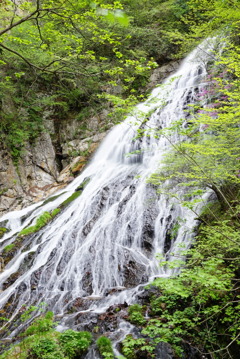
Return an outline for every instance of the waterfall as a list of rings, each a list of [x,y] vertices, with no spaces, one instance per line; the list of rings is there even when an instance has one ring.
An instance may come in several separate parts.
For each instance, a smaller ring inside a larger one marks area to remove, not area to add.
[[[6,221],[10,230],[1,240],[1,251],[5,246],[20,240],[16,236],[22,229],[35,223],[37,217],[45,211],[51,211],[59,206],[76,191],[82,190],[82,194],[66,207],[47,225],[35,233],[25,237],[0,276],[0,307],[11,313],[11,321],[24,308],[44,302],[61,319],[59,327],[74,326],[79,315],[98,313],[103,313],[108,307],[117,303],[131,303],[143,284],[157,276],[168,276],[172,272],[158,265],[157,254],[169,257],[171,252],[180,250],[179,245],[189,246],[196,226],[195,214],[183,207],[174,199],[157,193],[156,188],[146,180],[158,167],[164,153],[170,149],[169,143],[165,137],[156,138],[155,131],[165,127],[177,120],[187,116],[186,110],[188,103],[194,103],[200,87],[205,86],[207,54],[197,48],[184,61],[178,71],[161,86],[155,89],[147,101],[138,105],[133,113],[122,123],[114,127],[103,142],[88,167],[69,186],[58,193],[55,199],[35,204],[23,210],[12,212],[2,217],[1,222]],[[178,230],[172,239],[170,233],[175,224],[179,222],[179,218],[186,221]],[[148,130],[147,135],[138,138],[137,134],[139,130]],[[176,142],[180,140],[176,133],[171,140]],[[11,334],[16,334],[21,326]]]

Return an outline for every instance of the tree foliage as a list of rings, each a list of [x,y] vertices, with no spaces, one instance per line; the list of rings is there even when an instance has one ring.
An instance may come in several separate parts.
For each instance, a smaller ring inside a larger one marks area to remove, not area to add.
[[[121,2],[110,3],[99,1],[93,2],[89,1],[55,2],[40,0],[36,3],[28,2],[21,2],[17,5],[9,1],[0,4],[1,10],[1,19],[0,44],[1,52],[0,56],[2,80],[0,89],[1,95],[1,133],[2,141],[11,149],[13,157],[17,158],[20,154],[23,146],[29,139],[33,141],[44,128],[42,118],[45,110],[51,108],[56,117],[60,119],[71,112],[79,112],[87,107],[95,109],[101,107],[99,95],[113,91],[118,86],[125,97],[130,95],[130,84],[136,80],[136,89],[145,80],[154,62],[143,53],[139,55],[132,49],[125,49],[124,42],[128,43],[130,37],[125,33],[123,39],[123,29],[129,24],[129,17],[123,12]],[[137,99],[131,94],[134,104]]]
[[[223,208],[231,207],[231,202],[237,200],[240,187],[239,172],[239,125],[240,105],[239,88],[240,84],[239,69],[239,22],[235,21],[228,30],[228,36],[220,41],[225,43],[221,56],[217,53],[214,55],[212,63],[208,65],[208,74],[205,87],[201,88],[197,95],[197,99],[195,104],[190,104],[187,110],[188,114],[188,122],[187,127],[185,118],[158,133],[165,137],[171,142],[171,133],[176,132],[185,140],[173,145],[172,151],[166,154],[163,167],[159,173],[153,174],[151,181],[156,184],[167,178],[171,180],[177,187],[189,187],[189,195],[196,194],[202,195],[201,189],[205,190],[207,187],[214,191]]]

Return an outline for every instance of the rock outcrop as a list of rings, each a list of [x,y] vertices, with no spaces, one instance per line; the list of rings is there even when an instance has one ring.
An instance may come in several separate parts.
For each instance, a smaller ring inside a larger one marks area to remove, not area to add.
[[[9,151],[5,148],[0,151],[0,215],[12,210],[18,210],[31,204],[47,197],[65,186],[75,178],[81,171],[106,134],[106,132],[98,134],[94,134],[82,140],[76,139],[62,144],[63,152],[62,156],[63,160],[60,167],[58,161],[58,153],[54,141],[54,137],[47,130],[40,135],[33,145],[28,144],[25,148],[17,164],[14,163]],[[83,151],[84,155],[77,155]],[[59,170],[64,166],[63,170]]]

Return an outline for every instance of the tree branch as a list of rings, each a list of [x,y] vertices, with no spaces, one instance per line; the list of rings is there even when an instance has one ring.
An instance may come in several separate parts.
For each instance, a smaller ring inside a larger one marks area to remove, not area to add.
[[[57,59],[52,61],[44,67],[42,67],[42,68],[35,65],[29,61],[23,56],[19,53],[4,45],[0,43],[0,47],[14,54],[19,57],[26,63],[27,63],[29,67],[34,68],[40,71],[44,72],[53,73],[51,74],[64,73],[73,74],[73,75],[77,73],[79,75],[87,77],[92,77],[93,75],[97,75],[99,74],[88,73],[90,74],[78,72],[63,71],[59,71],[63,69],[62,68],[66,67],[66,65],[64,65],[59,68],[55,70],[47,70],[47,68],[51,66],[54,63],[59,61],[63,61],[63,59]]]
[[[48,70],[46,69],[54,63],[60,60],[55,60],[50,62],[49,64],[42,68],[35,65],[29,61],[23,56],[19,53],[14,50],[11,49],[4,45],[0,43],[0,47],[1,47],[10,52],[21,58],[23,61],[27,63],[29,67],[34,68],[43,72],[56,73],[56,69],[55,71]]]
[[[57,8],[55,9],[48,8],[44,9],[38,8],[26,16],[22,18],[18,21],[9,25],[8,27],[1,31],[0,32],[0,36],[1,36],[15,27],[29,20],[32,20],[33,16],[39,13],[40,12],[45,12],[47,13],[53,10],[57,10]]]
[[[45,43],[44,42],[44,38],[43,40],[41,29],[39,24],[39,20],[38,22],[40,14],[39,11],[35,19],[36,21],[36,25],[38,30],[39,36],[42,42],[41,44]]]
[[[225,347],[208,353],[202,353],[205,354],[213,354],[226,350],[239,338],[240,334],[240,333]]]
[[[1,43],[0,42],[0,47],[1,47],[6,50],[14,54],[19,57],[23,60],[31,67],[35,68],[40,69],[40,68],[34,65],[30,62],[24,57],[19,53],[14,50],[11,49]]]

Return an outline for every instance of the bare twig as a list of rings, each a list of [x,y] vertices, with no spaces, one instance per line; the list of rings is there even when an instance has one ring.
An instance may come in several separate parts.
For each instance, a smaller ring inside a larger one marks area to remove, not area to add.
[[[38,30],[39,36],[42,42],[41,41],[41,46],[44,42],[44,40],[42,36],[41,29],[39,23],[39,17],[40,13],[39,12],[36,18],[36,25]]]

